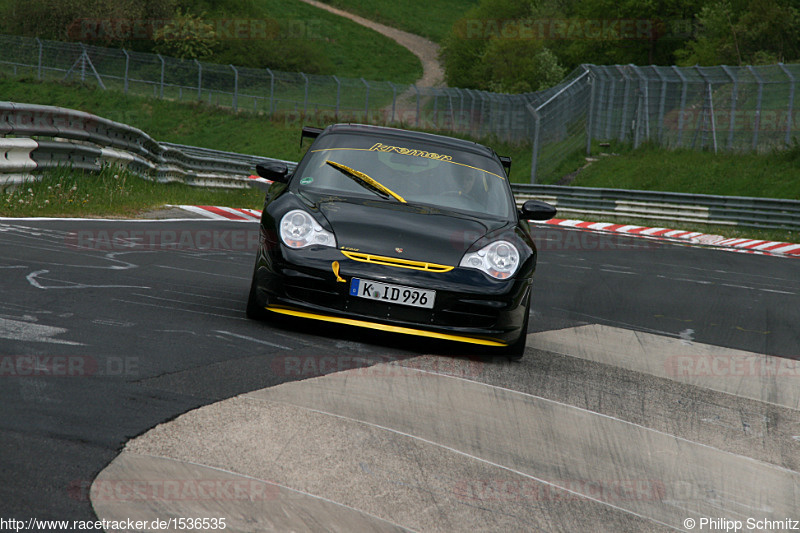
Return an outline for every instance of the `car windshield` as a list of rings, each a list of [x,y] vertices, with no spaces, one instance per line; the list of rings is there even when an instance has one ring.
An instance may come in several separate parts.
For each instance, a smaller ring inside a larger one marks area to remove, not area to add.
[[[502,167],[494,159],[478,154],[458,150],[450,146],[419,142],[412,139],[402,139],[378,141],[373,137],[348,134],[330,134],[320,139],[298,167],[292,186],[301,191],[349,196],[382,198],[386,201],[398,201],[351,178],[351,173],[340,168],[344,166],[366,175],[410,204],[421,204],[452,210],[506,218],[513,212],[514,206]]]

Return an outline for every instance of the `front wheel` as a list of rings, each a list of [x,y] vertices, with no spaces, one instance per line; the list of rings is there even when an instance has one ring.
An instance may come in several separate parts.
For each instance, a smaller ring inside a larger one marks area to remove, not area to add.
[[[506,356],[511,361],[518,361],[522,359],[525,352],[530,311],[531,304],[529,296],[527,305],[525,307],[525,315],[519,337],[515,342],[501,349],[501,354]]]
[[[246,308],[246,316],[250,319],[262,321],[266,319],[268,314],[263,305],[258,301],[257,292],[257,285],[256,270],[254,270]]]

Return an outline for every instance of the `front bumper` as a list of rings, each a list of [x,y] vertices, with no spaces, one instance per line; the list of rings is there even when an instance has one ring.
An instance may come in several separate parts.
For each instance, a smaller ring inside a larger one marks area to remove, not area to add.
[[[492,346],[505,346],[517,340],[523,327],[530,290],[532,267],[524,268],[510,280],[494,280],[477,270],[456,267],[448,272],[432,272],[353,260],[337,249],[318,247],[296,250],[279,245],[268,250],[262,248],[254,275],[257,302],[268,310],[282,314],[406,334],[425,336]],[[353,277],[369,280],[436,291],[435,307],[428,309],[378,301],[349,295],[350,282]],[[332,265],[338,263],[338,275]]]

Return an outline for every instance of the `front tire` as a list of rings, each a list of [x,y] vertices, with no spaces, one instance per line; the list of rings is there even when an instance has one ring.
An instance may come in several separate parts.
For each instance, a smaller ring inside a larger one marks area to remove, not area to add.
[[[255,267],[251,283],[246,310],[246,315],[248,319],[263,321],[267,319],[268,313],[261,302],[259,302],[257,294],[257,278],[256,276],[257,266]]]
[[[511,361],[518,361],[522,359],[525,352],[531,304],[529,295],[527,303],[525,307],[525,318],[524,318],[519,337],[515,342],[502,349],[501,353],[507,357]]]

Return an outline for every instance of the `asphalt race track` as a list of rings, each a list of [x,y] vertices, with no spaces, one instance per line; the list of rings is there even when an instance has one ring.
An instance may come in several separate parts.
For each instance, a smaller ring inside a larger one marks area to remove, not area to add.
[[[528,350],[521,364],[487,359],[460,346],[307,322],[257,323],[243,317],[258,233],[256,223],[209,220],[135,221],[0,219],[0,518],[71,520],[134,516],[153,518],[230,516],[228,530],[420,530],[651,531],[690,530],[683,518],[800,518],[800,366],[799,260],[685,246],[663,241],[542,226],[536,231],[539,250]],[[209,502],[209,498],[123,498],[107,489],[138,476],[143,480],[247,479],[271,497]]]

